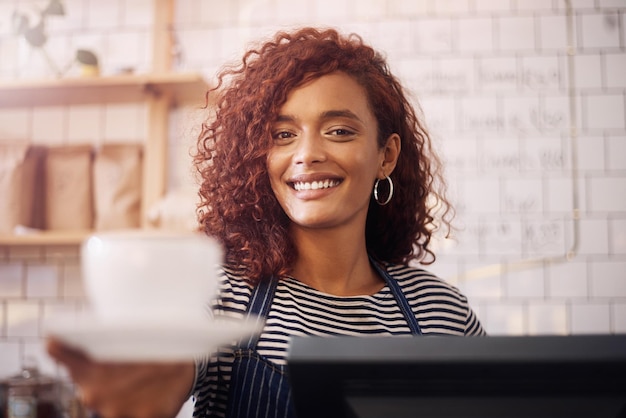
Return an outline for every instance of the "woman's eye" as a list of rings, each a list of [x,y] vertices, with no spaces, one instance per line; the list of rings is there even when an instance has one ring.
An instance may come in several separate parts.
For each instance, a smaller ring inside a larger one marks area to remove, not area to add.
[[[336,128],[328,131],[328,135],[335,137],[340,137],[341,139],[345,139],[354,135],[355,133],[354,131],[344,128]]]
[[[288,140],[294,137],[294,134],[288,131],[278,131],[273,134],[273,139],[279,141],[283,141]]]

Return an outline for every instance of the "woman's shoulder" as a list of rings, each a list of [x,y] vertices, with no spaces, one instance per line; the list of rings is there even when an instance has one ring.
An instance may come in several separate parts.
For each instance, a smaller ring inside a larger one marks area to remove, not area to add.
[[[253,286],[252,282],[248,280],[242,269],[235,267],[224,265],[217,270],[217,282],[218,280],[217,294],[212,306],[212,310],[216,316],[224,315],[230,317],[244,317],[252,292]]]
[[[383,265],[389,275],[399,281],[431,281],[446,286],[451,286],[446,281],[430,271],[418,266],[403,264],[386,263]]]
[[[466,298],[457,287],[433,273],[423,268],[415,266],[399,264],[385,264],[386,270],[391,277],[396,280],[403,289],[405,293],[423,296],[427,293],[433,293],[442,295],[446,295],[456,298],[465,303]]]
[[[426,270],[419,267],[388,264],[386,268],[390,276],[396,280],[401,287],[410,304],[417,309],[418,316],[422,321],[422,332],[436,334],[485,335],[485,331],[469,303],[467,298],[457,287]]]
[[[228,265],[221,265],[218,270],[217,275],[220,288],[231,288],[245,292],[250,293],[253,287],[252,282],[247,277],[244,269],[240,267]]]

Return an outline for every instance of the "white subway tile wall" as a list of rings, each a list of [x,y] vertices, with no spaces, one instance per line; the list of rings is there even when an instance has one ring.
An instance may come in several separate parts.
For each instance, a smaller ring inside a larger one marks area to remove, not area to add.
[[[32,137],[32,130],[30,112],[24,109],[3,109],[0,113],[0,130],[2,138],[7,138],[25,140]]]
[[[611,312],[613,320],[612,326],[614,332],[619,333],[626,333],[626,303],[614,303],[612,306],[612,312]]]
[[[83,144],[92,142],[96,144],[100,142],[103,130],[104,121],[104,112],[101,105],[83,105],[79,106],[69,106],[67,109],[67,143]]]
[[[611,326],[610,303],[596,302],[583,302],[571,305],[571,332],[578,334],[594,334],[607,333],[611,332]]]
[[[450,193],[458,211],[453,239],[435,239],[440,256],[431,269],[467,294],[489,333],[517,335],[626,332],[626,4],[621,0],[572,0],[572,44],[570,49],[565,0],[390,0],[386,1],[322,0],[249,0],[245,1],[177,0],[174,33],[179,52],[173,69],[202,72],[210,81],[221,64],[237,59],[249,42],[283,28],[300,25],[334,26],[345,32],[355,31],[387,54],[392,70],[399,75],[423,109],[429,129],[446,162]],[[13,34],[10,17],[14,11],[36,11],[39,1],[0,2],[0,81],[54,77],[63,69],[67,77],[80,74],[72,61],[77,48],[91,49],[99,57],[102,75],[112,75],[127,67],[141,73],[150,70],[154,0],[65,0],[67,16],[51,17],[45,28],[49,39],[42,49],[31,48],[24,39]],[[15,373],[27,355],[37,357],[46,371],[58,372],[46,357],[41,344],[41,323],[56,311],[79,312],[85,305],[78,250],[73,247],[0,247],[0,377]],[[120,142],[143,142],[147,134],[147,109],[143,104],[0,108],[0,139],[53,144]],[[170,188],[190,184],[188,150],[196,137],[198,116],[191,108],[172,111]]]
[[[513,301],[495,302],[486,306],[483,317],[488,319],[490,326],[490,335],[523,335],[528,334],[528,326],[527,321],[528,313],[525,304]]]
[[[567,307],[564,302],[554,301],[545,302],[540,300],[529,302],[528,311],[528,328],[527,333],[530,335],[567,335],[569,331],[568,328]]]
[[[57,145],[62,144],[67,133],[66,112],[64,108],[52,106],[38,107],[33,109],[32,116],[32,135],[31,139],[33,143],[44,144],[52,144]]]

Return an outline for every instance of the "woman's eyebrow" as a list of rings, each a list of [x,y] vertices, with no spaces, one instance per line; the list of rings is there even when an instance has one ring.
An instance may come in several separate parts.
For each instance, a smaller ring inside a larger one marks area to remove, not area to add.
[[[276,122],[292,122],[296,120],[296,117],[295,117],[291,115],[278,115],[276,119]]]
[[[325,111],[320,114],[319,118],[323,120],[335,118],[345,118],[352,119],[359,122],[363,123],[361,119],[353,112],[346,109],[340,110],[331,110]],[[293,122],[299,119],[295,116],[286,114],[277,115],[276,122]]]
[[[346,109],[341,109],[343,110],[332,110],[326,111],[321,113],[320,118],[323,119],[327,119],[339,117],[352,119],[357,121],[363,123],[362,121],[356,114],[351,111]]]

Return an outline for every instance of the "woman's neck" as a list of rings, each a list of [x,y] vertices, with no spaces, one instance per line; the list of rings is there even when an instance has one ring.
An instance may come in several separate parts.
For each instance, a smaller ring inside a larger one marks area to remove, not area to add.
[[[292,231],[299,255],[292,271],[294,278],[322,292],[339,296],[349,296],[371,294],[378,292],[384,285],[384,281],[376,272],[370,263],[366,248],[364,234],[352,234],[345,231],[316,229],[298,229]]]

